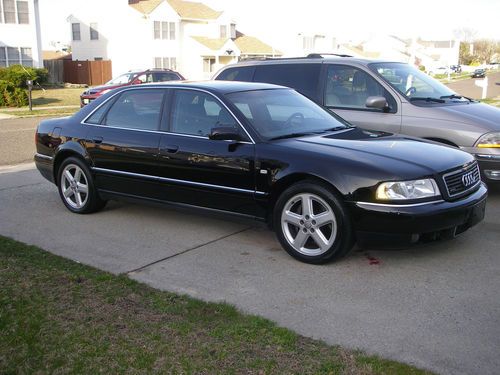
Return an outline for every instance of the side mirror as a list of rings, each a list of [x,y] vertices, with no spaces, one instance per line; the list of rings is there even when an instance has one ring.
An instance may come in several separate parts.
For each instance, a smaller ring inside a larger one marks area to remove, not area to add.
[[[366,99],[365,105],[367,108],[371,108],[380,109],[386,111],[390,108],[387,101],[385,97],[381,96],[371,96]]]
[[[216,127],[211,129],[211,132],[209,136],[209,139],[214,140],[228,140],[237,141],[241,140],[241,137],[237,129],[233,127],[222,126],[220,127]]]

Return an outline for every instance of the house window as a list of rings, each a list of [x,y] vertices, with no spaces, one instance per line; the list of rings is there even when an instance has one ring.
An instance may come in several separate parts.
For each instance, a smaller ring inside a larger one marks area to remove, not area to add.
[[[0,67],[6,67],[18,64],[31,67],[33,66],[33,61],[31,52],[31,48],[23,47],[20,48],[16,47],[0,47]]]
[[[20,63],[19,52],[18,48],[12,47],[7,47],[7,64],[8,66]]]
[[[0,67],[6,67],[7,65],[7,59],[5,47],[0,47]]]
[[[176,38],[176,33],[175,24],[174,22],[170,22],[169,25],[169,39],[171,40],[175,40]]]
[[[168,22],[161,22],[161,39],[168,39]]]
[[[29,15],[28,2],[26,1],[17,1],[17,11],[18,23],[21,24],[29,24]]]
[[[4,16],[5,23],[16,23],[16,19],[15,2],[14,0],[3,0],[3,4]]]
[[[93,40],[98,40],[99,38],[99,34],[97,29],[98,25],[97,23],[90,23],[90,39]]]
[[[160,39],[161,37],[161,26],[160,28],[161,23],[158,21],[154,21],[154,39]]]
[[[80,41],[81,39],[80,27],[80,23],[72,23],[72,40],[75,41]]]
[[[221,25],[220,28],[220,38],[226,38],[227,36],[227,30],[226,25]]]
[[[154,21],[154,39],[173,40],[175,40],[176,35],[175,24],[174,22],[158,21]]]
[[[203,58],[203,72],[208,73],[212,73],[216,61],[215,58],[210,57],[207,57]]]
[[[231,24],[230,27],[231,35],[231,39],[235,39],[236,37],[236,26],[235,24]]]
[[[154,60],[155,68],[158,68],[175,70],[177,69],[176,62],[176,57],[155,57]]]
[[[303,49],[306,50],[310,50],[314,48],[314,38],[309,36],[303,36]]]
[[[32,67],[33,65],[32,53],[32,49],[30,48],[25,48],[23,47],[20,49],[21,53],[21,63],[23,66],[27,66]]]

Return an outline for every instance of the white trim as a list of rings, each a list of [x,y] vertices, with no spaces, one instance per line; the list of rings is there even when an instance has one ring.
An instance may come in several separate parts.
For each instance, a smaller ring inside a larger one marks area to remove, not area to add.
[[[175,183],[184,185],[193,186],[206,187],[218,189],[245,193],[249,194],[266,195],[268,193],[248,189],[244,189],[212,184],[183,180],[170,178],[160,177],[161,176],[148,175],[130,172],[120,171],[102,168],[96,167],[92,167],[92,170],[99,172],[128,176],[132,177],[136,177],[153,180],[159,180],[159,181]]]

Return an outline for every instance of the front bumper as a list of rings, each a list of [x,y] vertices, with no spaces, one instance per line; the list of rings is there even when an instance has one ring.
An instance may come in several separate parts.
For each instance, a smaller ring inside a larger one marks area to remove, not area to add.
[[[477,154],[473,156],[475,156],[478,162],[481,172],[482,179],[489,184],[500,184],[500,155],[482,154]]]
[[[394,205],[363,202],[349,202],[349,208],[358,239],[361,243],[366,240],[371,241],[375,240],[390,241],[400,244],[414,243],[420,241],[453,237],[478,223],[484,218],[487,194],[487,189],[484,183],[481,183],[480,188],[470,195],[457,201],[451,202],[445,200],[411,205]]]
[[[99,97],[101,95],[97,94],[92,94],[94,95],[81,95],[80,98],[80,104],[81,108],[88,104]]]

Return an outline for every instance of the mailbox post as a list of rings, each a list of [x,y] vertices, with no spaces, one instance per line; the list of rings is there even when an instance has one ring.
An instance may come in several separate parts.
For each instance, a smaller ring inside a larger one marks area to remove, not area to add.
[[[33,80],[27,80],[26,82],[28,89],[29,108],[30,111],[32,111],[32,96]]]

